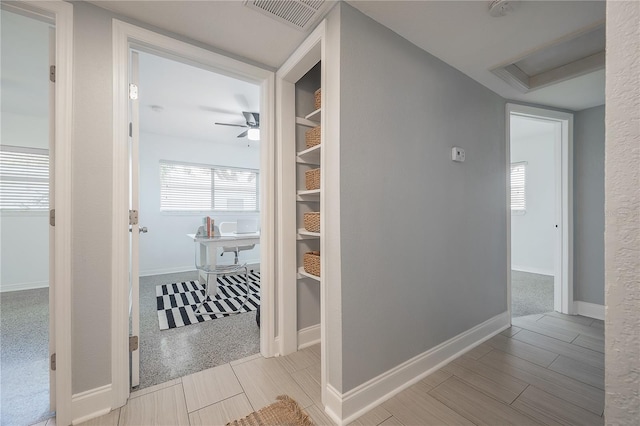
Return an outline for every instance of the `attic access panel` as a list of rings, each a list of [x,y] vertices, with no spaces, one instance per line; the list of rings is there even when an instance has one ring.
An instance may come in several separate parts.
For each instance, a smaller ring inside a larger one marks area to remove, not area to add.
[[[585,32],[571,35],[509,63],[497,67],[491,70],[496,75],[521,92],[525,93],[602,69],[605,65],[605,27],[603,23]]]

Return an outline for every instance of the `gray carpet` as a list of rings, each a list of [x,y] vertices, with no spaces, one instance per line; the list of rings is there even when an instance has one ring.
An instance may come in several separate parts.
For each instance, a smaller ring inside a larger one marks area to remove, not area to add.
[[[140,277],[140,389],[259,353],[260,344],[259,329],[255,322],[256,312],[250,312],[167,330],[159,330],[155,290],[157,285],[198,279],[195,272]]]
[[[49,409],[48,333],[49,322],[48,288],[0,293],[0,425],[30,425],[53,416]]]
[[[512,270],[512,284],[511,288],[512,306],[512,317],[517,317],[534,314],[550,312],[554,310],[554,277],[550,276],[523,272]]]

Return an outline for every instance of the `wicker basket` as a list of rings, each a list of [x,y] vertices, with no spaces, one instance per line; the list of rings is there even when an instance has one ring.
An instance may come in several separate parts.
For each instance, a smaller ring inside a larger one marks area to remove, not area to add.
[[[313,190],[320,189],[320,168],[309,170],[305,172],[305,185],[307,190]]]
[[[305,135],[306,147],[310,148],[319,144],[320,144],[321,140],[321,127],[319,126],[306,131]]]
[[[320,276],[320,251],[311,251],[313,252],[308,252],[304,254],[303,262],[304,270],[311,275]]]
[[[312,232],[320,232],[320,212],[308,212],[304,213],[303,224],[304,222],[304,227],[307,231]]]
[[[321,108],[321,89],[318,89],[314,94],[314,106],[316,110],[320,108]]]

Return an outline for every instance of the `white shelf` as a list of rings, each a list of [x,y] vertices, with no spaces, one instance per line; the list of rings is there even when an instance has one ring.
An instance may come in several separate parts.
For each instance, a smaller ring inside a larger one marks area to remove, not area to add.
[[[305,116],[305,119],[309,120],[313,122],[319,123],[320,120],[321,108],[318,109]]]
[[[320,124],[319,122],[310,120],[306,118],[300,117],[296,117],[296,124],[311,128],[316,127]]]
[[[307,164],[320,165],[320,159],[321,145],[319,144],[304,150],[297,153],[296,162],[303,164]]]
[[[320,282],[320,277],[310,274],[305,271],[303,267],[299,267],[298,270],[298,279],[307,278],[309,278],[318,282]]]
[[[300,201],[319,201],[320,193],[320,189],[315,189],[317,190],[301,190],[297,191],[297,200]]]
[[[298,232],[297,239],[299,240],[303,240],[320,238],[320,233],[316,232],[310,232],[303,228],[299,228],[297,234]]]

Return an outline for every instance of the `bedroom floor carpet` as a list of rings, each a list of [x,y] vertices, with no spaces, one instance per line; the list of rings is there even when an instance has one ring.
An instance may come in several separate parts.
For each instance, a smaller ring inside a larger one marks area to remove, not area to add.
[[[530,273],[512,270],[512,288],[511,292],[512,298],[512,318],[535,314],[550,312],[554,310],[554,277],[552,276]]]
[[[49,410],[49,380],[48,347],[49,307],[48,288],[37,289],[0,293],[0,425],[27,425],[54,416]]]

